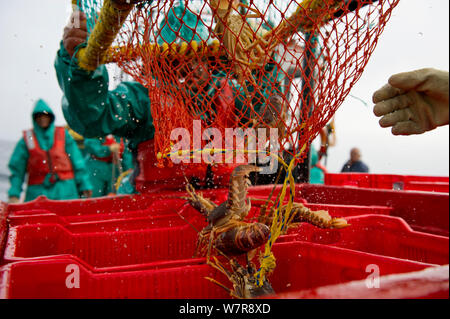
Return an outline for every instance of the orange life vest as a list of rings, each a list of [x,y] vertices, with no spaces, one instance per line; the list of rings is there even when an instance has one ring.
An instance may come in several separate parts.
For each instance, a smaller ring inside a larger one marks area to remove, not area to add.
[[[29,157],[27,165],[28,179],[28,185],[38,185],[43,184],[47,175],[51,174],[50,182],[54,183],[58,180],[67,180],[75,178],[71,161],[65,150],[65,129],[62,127],[55,127],[53,147],[49,150],[45,152],[40,146],[36,137],[34,130],[28,130],[23,132],[23,136],[29,152]]]

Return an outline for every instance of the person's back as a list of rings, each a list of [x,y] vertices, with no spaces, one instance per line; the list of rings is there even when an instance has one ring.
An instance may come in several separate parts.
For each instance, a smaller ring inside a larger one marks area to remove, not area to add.
[[[128,148],[123,139],[109,135],[108,137],[102,138],[85,139],[86,161],[86,165],[89,172],[91,182],[93,186],[93,197],[99,197],[108,195],[115,192],[115,188],[114,184],[122,173],[132,168],[132,164],[129,158],[129,153]]]
[[[356,172],[362,173],[366,173],[370,172],[368,167],[365,163],[361,161],[361,153],[359,149],[357,148],[353,148],[350,153],[350,160],[346,163],[344,165],[341,171],[342,173],[351,172],[358,173]]]

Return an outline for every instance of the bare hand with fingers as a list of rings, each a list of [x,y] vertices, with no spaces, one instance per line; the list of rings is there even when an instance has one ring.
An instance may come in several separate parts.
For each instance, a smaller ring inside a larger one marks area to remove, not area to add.
[[[63,39],[63,43],[64,47],[72,57],[77,46],[85,42],[87,38],[88,34],[87,29],[87,21],[86,16],[83,12],[79,11],[74,11],[71,16],[68,25],[64,29]]]

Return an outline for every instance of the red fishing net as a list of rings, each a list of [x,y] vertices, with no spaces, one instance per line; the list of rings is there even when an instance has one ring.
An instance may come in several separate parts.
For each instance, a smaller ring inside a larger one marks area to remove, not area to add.
[[[109,52],[108,60],[116,63],[136,80],[148,88],[155,128],[155,152],[167,155],[179,137],[176,130],[182,128],[189,132],[191,150],[197,148],[193,136],[200,123],[202,132],[212,137],[214,149],[230,149],[226,139],[226,129],[242,128],[248,148],[253,140],[260,151],[269,149],[265,140],[270,136],[257,128],[278,128],[276,139],[280,150],[293,155],[298,154],[309,145],[331,118],[361,75],[398,0],[361,0],[357,1],[331,0],[253,0],[243,1],[229,0],[181,1],[143,1],[134,7]],[[306,156],[304,151],[298,160]]]

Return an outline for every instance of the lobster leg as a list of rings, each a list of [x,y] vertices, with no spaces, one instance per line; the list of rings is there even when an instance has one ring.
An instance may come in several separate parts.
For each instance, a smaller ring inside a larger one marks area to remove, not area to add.
[[[207,263],[209,263],[210,259],[211,249],[213,244],[214,236],[214,229],[212,229],[210,233],[209,241],[208,245],[207,258]]]
[[[219,282],[214,279],[209,277],[206,277],[204,278],[215,284],[224,289],[229,293],[231,297],[238,299],[243,299],[235,294],[231,289],[227,287],[223,284]]]

